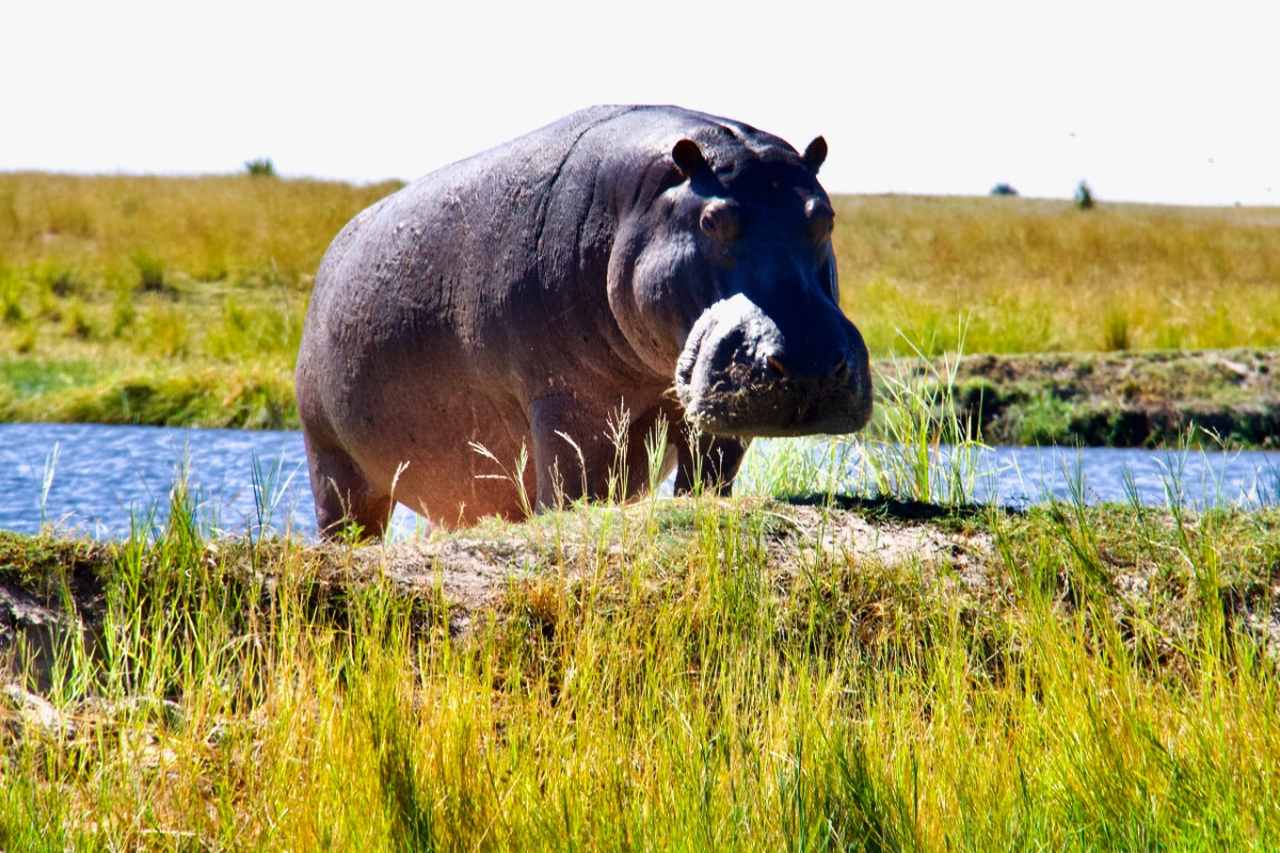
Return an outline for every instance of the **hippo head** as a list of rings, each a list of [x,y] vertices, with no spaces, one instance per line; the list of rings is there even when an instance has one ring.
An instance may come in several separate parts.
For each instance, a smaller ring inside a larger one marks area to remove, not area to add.
[[[751,146],[716,127],[701,144],[687,137],[676,142],[664,164],[669,174],[660,182],[625,255],[633,341],[650,364],[674,365],[674,386],[687,420],[707,433],[731,436],[784,436],[854,432],[866,424],[873,408],[868,354],[860,333],[839,308],[836,267],[831,241],[834,211],[816,175],[826,155],[826,142],[819,136],[801,155],[780,139],[757,132]]]

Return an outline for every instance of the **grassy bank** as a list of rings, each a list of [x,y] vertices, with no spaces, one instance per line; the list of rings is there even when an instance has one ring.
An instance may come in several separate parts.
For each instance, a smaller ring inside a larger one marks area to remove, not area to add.
[[[197,178],[143,177],[79,177],[43,174],[3,174],[0,183],[0,419],[275,427],[296,423],[290,378],[314,270],[329,241],[354,213],[398,187],[397,183],[358,187],[337,183],[234,176]]]
[[[87,847],[353,848],[1030,849],[1270,847],[1280,843],[1280,702],[1276,644],[1280,636],[1280,515],[1053,506],[1024,515],[886,503],[836,504],[700,498],[569,510],[520,526],[488,525],[419,543],[352,549],[282,541],[202,542],[180,512],[160,541],[102,545],[0,534],[0,626],[29,640],[0,696],[0,845],[8,849]]]
[[[91,364],[83,361],[45,361],[21,358],[0,363],[0,422],[98,423],[223,428],[296,429],[299,425],[291,373],[272,366],[257,364],[221,367],[212,365],[129,367]]]
[[[0,173],[0,420],[278,427],[297,425],[290,378],[314,270],[329,240],[354,213],[399,185],[364,186],[243,176],[197,178],[82,177]],[[1106,205],[1085,214],[1062,202],[1010,199],[838,197],[836,244],[846,309],[861,327],[875,358],[913,354],[913,342],[931,355],[956,347],[963,316],[967,351],[987,354],[1280,347],[1280,212],[1269,209],[1201,209]],[[1212,383],[1190,396],[1171,386],[1160,416],[1153,403],[1137,414],[1103,394],[1088,399],[1111,409],[1095,412],[1080,395],[1060,393],[1054,373],[1035,378],[1020,370],[1018,386],[987,376],[982,417],[992,439],[1079,438],[1089,443],[1160,443],[1183,428],[1189,411],[1249,443],[1260,444],[1273,422],[1230,401],[1232,378],[1201,372]]]

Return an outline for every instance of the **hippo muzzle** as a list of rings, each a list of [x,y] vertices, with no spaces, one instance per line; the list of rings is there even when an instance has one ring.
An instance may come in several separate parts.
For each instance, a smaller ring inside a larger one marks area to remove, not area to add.
[[[709,306],[696,321],[681,352],[676,369],[676,391],[688,420],[706,433],[731,436],[786,436],[851,433],[863,427],[871,417],[872,399],[868,354],[860,333],[834,306],[817,306],[808,323],[791,321],[798,327],[785,334],[776,321],[745,294],[740,293]]]

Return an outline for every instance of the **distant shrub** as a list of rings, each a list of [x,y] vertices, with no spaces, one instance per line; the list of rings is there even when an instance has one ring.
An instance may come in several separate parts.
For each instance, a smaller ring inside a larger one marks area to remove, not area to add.
[[[224,303],[221,327],[211,327],[206,338],[206,349],[213,357],[221,359],[248,359],[266,353],[290,355],[296,352],[300,343],[301,323],[288,312],[269,306],[245,307],[232,298]]]
[[[158,258],[144,250],[137,250],[131,256],[131,260],[138,274],[138,287],[145,292],[163,292],[170,289],[167,279],[163,262]]]
[[[1154,349],[1179,350],[1187,348],[1187,343],[1189,334],[1187,321],[1172,319],[1157,327],[1155,334]]]
[[[1075,206],[1081,210],[1088,210],[1094,208],[1095,202],[1091,190],[1086,182],[1081,180],[1078,185],[1075,192],[1074,197]]]
[[[244,164],[247,174],[256,177],[276,177],[276,173],[273,162],[270,158],[260,158],[246,161]]]
[[[43,288],[38,291],[38,308],[37,315],[45,320],[56,323],[61,321],[63,317],[63,305],[62,301],[54,297],[48,288]]]
[[[133,337],[133,347],[138,353],[156,355],[166,358],[183,358],[191,353],[191,332],[185,314],[174,307],[155,308],[144,316],[139,334]]]
[[[62,195],[49,200],[47,211],[47,234],[52,235],[64,235],[81,238],[91,238],[94,234],[93,215],[80,199],[69,195]]]
[[[199,281],[208,282],[216,282],[225,280],[229,274],[229,270],[224,258],[210,258],[206,260],[202,267],[198,268],[196,277]]]
[[[1001,182],[992,187],[990,191],[990,195],[995,196],[1018,196],[1017,190],[1010,184]]]
[[[37,343],[38,337],[35,328],[29,323],[14,344],[14,351],[19,354],[28,354],[34,351]]]
[[[1024,445],[1041,445],[1067,443],[1070,439],[1073,409],[1071,404],[1047,391],[1042,391],[1009,413],[1010,431],[1016,438],[1017,442]]]

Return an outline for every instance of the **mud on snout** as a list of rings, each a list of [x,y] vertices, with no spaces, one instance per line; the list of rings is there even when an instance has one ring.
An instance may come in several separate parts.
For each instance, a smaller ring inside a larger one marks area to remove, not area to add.
[[[784,328],[743,294],[739,294],[714,304],[703,313],[690,332],[677,364],[675,386],[687,420],[703,431],[711,434],[745,436],[786,436],[851,433],[867,424],[873,408],[868,354],[858,330],[832,306],[800,314]]]

